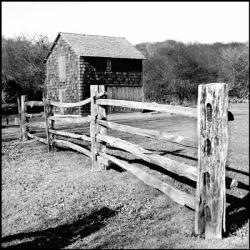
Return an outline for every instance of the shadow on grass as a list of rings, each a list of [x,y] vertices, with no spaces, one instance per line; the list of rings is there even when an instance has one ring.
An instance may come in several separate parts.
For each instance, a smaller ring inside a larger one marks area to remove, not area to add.
[[[178,156],[186,159],[187,159],[195,161],[197,161],[199,160],[195,157],[186,155],[179,153],[183,151],[183,149],[178,149],[180,150],[166,151],[159,151],[159,155],[163,156],[171,154],[170,155]]]
[[[224,235],[224,237],[226,237],[234,233],[246,223],[249,219],[249,193],[244,197],[242,199],[231,195],[227,194],[226,199],[228,203],[230,203],[226,210],[226,231]]]
[[[116,210],[112,210],[106,207],[104,207],[99,210],[95,211],[91,214],[71,224],[68,224],[40,231],[24,233],[21,233],[4,237],[2,239],[2,248],[11,249],[15,249],[48,248],[57,248],[55,249],[63,248],[72,243],[79,238],[83,238],[99,230],[105,226],[104,220],[111,217],[115,216],[118,212]],[[27,241],[22,243],[12,244],[8,247],[4,247],[3,243],[10,243],[14,241]]]

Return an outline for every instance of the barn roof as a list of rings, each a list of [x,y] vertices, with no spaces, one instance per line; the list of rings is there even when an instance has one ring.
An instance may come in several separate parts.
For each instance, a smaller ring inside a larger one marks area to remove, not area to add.
[[[116,58],[139,59],[145,59],[145,57],[130,43],[123,37],[114,37],[106,36],[90,35],[71,33],[60,32],[54,42],[45,60],[45,62],[48,58],[56,43],[61,36],[65,42],[67,42],[75,52],[78,56],[101,57]]]

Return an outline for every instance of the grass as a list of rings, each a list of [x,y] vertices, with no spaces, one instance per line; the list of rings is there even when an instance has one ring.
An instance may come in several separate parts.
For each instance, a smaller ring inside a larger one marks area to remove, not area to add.
[[[249,248],[249,207],[248,203],[249,181],[249,127],[248,104],[236,104],[231,107],[236,120],[229,123],[229,146],[227,175],[240,181],[240,187],[227,191],[227,200],[230,204],[227,209],[227,232],[222,240],[205,240],[202,236],[198,237],[194,236],[194,211],[175,203],[159,191],[144,184],[132,175],[116,166],[101,172],[90,172],[91,161],[83,155],[69,150],[60,150],[48,153],[45,145],[38,142],[18,143],[18,127],[7,127],[2,129],[2,247],[9,248],[107,248]],[[119,120],[119,123],[127,124],[139,127],[151,128],[186,136],[192,141],[196,141],[196,123],[194,119],[177,116],[148,115],[146,119]],[[111,134],[157,151],[161,154],[193,165],[197,164],[195,151],[172,144],[116,132],[109,130]],[[119,157],[123,158],[163,180],[191,194],[195,195],[195,188],[181,179],[169,177],[164,171],[156,172],[155,167],[120,151],[109,148],[110,152]]]

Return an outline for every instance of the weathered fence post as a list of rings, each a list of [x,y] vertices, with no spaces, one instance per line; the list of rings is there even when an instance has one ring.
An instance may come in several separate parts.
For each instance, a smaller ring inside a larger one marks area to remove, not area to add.
[[[53,137],[52,133],[49,132],[49,129],[53,129],[54,127],[54,121],[50,121],[49,117],[53,115],[52,110],[53,107],[45,97],[44,93],[43,95],[44,108],[45,122],[45,127],[47,139],[48,147],[48,152],[50,152],[52,148],[53,151],[54,149],[54,145],[52,145],[53,141]]]
[[[228,129],[227,125],[228,119],[228,86],[224,83],[210,83],[212,84],[199,85],[198,92],[197,117],[198,141],[198,168],[196,194],[198,202],[195,213],[195,233],[198,234],[205,232],[205,239],[214,238],[222,239],[222,230],[225,231],[226,197],[225,174],[228,144]]]
[[[106,165],[106,163],[99,160],[98,159],[98,152],[105,152],[106,148],[105,143],[101,143],[97,140],[96,136],[98,133],[103,134],[107,134],[107,128],[106,128],[102,126],[97,123],[97,119],[107,120],[106,119],[106,107],[100,106],[96,104],[96,97],[97,95],[105,92],[105,86],[103,85],[91,85],[90,87],[91,97],[93,97],[91,100],[91,117],[90,128],[91,144],[92,164],[92,171],[105,169]]]
[[[21,95],[21,100],[17,99],[18,101],[18,107],[20,122],[20,137],[21,141],[23,141],[28,140],[27,131],[27,123],[25,115],[26,111],[26,104],[25,106],[26,95]]]
[[[50,139],[49,139],[51,144],[51,148],[54,153],[55,150],[55,144],[54,140],[55,136],[53,133],[49,133],[49,135]],[[54,130],[55,128],[55,122],[56,121],[52,120],[47,121],[49,122],[49,129],[50,129]],[[49,116],[53,116],[54,115],[53,110],[53,105],[49,105]]]
[[[20,96],[17,96],[17,101],[18,113],[18,117],[20,128],[20,134],[21,132],[21,109]]]

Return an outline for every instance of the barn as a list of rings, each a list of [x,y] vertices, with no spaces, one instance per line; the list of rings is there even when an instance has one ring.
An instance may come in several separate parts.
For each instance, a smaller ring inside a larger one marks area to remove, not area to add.
[[[44,61],[46,64],[46,74],[44,90],[46,98],[54,101],[71,102],[75,102],[86,99],[90,96],[90,85],[105,85],[108,98],[129,100],[142,101],[143,97],[143,81],[142,77],[143,71],[143,61],[145,57],[123,37],[114,37],[60,32],[57,36],[49,52]],[[60,110],[61,113],[68,114],[83,114],[87,112],[86,108],[81,107],[77,108],[69,108]],[[116,111],[114,108],[110,111]]]

